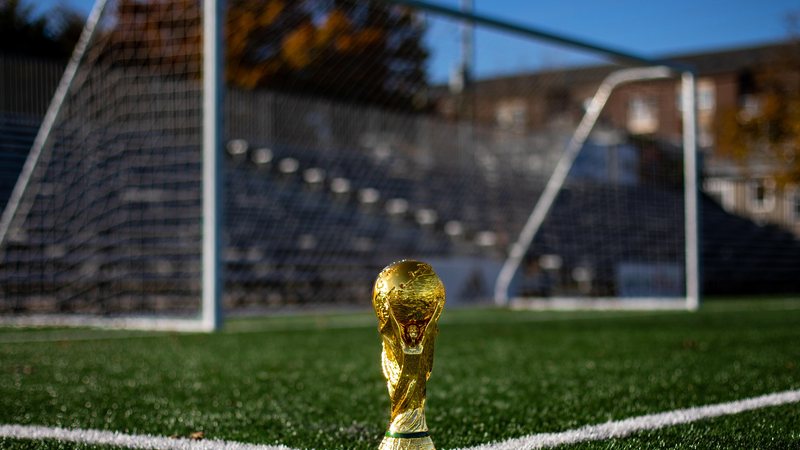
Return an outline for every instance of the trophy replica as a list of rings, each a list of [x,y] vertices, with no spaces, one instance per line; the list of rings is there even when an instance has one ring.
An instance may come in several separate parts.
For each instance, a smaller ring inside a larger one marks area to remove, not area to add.
[[[373,295],[373,304],[379,323],[378,327],[382,340],[382,370],[387,383],[391,404],[390,422],[388,430],[380,445],[379,450],[434,450],[434,445],[429,435],[424,412],[426,393],[426,384],[433,366],[434,341],[438,330],[437,323],[445,303],[445,290],[443,284],[430,265],[419,261],[405,260],[389,265],[380,272],[374,286]]]

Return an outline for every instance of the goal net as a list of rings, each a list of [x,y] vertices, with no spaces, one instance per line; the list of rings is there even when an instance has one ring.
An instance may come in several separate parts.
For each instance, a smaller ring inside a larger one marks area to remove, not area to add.
[[[15,319],[189,329],[207,327],[210,303],[202,301],[205,290],[227,314],[368,304],[373,280],[381,267],[400,258],[429,260],[446,283],[449,301],[466,303],[492,299],[505,305],[526,298],[565,300],[579,306],[607,304],[653,307],[696,306],[696,237],[692,214],[693,161],[683,155],[694,153],[692,78],[673,69],[559,37],[459,16],[459,12],[438,7],[409,7],[402,2],[229,0],[220,19],[223,82],[210,93],[202,3],[198,0],[100,0],[94,9],[0,222],[0,312]],[[208,139],[214,99],[220,99],[219,177],[208,176]],[[204,270],[204,256],[215,258],[222,271]],[[209,195],[220,197],[215,211],[203,206]],[[218,217],[217,238],[208,238],[208,228]]]

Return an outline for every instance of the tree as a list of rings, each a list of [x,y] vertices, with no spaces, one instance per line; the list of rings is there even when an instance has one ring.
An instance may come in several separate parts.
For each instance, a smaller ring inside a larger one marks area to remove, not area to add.
[[[230,84],[247,89],[266,88],[408,109],[420,109],[426,106],[424,95],[427,85],[424,67],[428,54],[422,45],[423,25],[410,9],[374,2],[349,0],[230,0],[226,19],[225,34],[226,78]],[[111,37],[111,44],[136,55],[137,64],[141,64],[144,57],[151,64],[188,67],[187,73],[199,73],[201,37],[201,16],[199,0],[123,0],[119,2],[117,26]],[[176,17],[183,22],[178,26]]]
[[[69,56],[79,37],[83,24],[81,16],[68,8],[58,7],[57,14],[35,16],[32,5],[26,4],[20,0],[0,0],[0,51],[7,53],[35,56],[59,58],[65,58]]]
[[[716,153],[738,162],[746,176],[771,178],[780,188],[788,183],[800,185],[800,40],[788,43],[781,57],[771,64],[760,67],[758,71],[744,73],[740,82],[743,88],[738,107],[719,112]],[[761,172],[753,173],[754,166],[762,168]]]

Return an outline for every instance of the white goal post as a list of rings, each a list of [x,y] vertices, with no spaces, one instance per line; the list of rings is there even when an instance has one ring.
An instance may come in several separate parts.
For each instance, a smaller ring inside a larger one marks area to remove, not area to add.
[[[279,7],[261,8],[257,0],[96,0],[0,220],[0,324],[82,326],[210,332],[221,328],[224,315],[367,305],[376,270],[399,258],[429,260],[445,282],[454,304],[493,300],[498,306],[590,308],[697,308],[700,301],[695,77],[687,68],[479,14],[413,0],[344,0],[340,2],[280,3]],[[470,28],[546,61],[513,73],[469,71],[471,49],[464,48],[458,79],[449,84],[439,71],[457,56],[443,38]],[[665,103],[681,122],[672,125],[670,143],[651,130],[647,110],[650,100]],[[619,105],[643,108],[644,118],[631,117]],[[668,82],[654,95],[649,83]],[[644,129],[631,132],[626,121]]]
[[[202,59],[203,63],[202,148],[202,299],[197,314],[187,317],[163,317],[147,314],[109,316],[77,313],[63,314],[50,312],[41,314],[4,315],[0,323],[21,326],[75,326],[189,332],[218,330],[222,324],[222,289],[223,277],[221,257],[222,244],[223,190],[222,161],[223,147],[222,136],[224,85],[222,81],[222,31],[225,6],[224,0],[203,0],[202,24],[203,28]],[[13,233],[21,228],[41,187],[32,183],[32,177],[39,166],[44,152],[52,151],[52,140],[56,124],[63,114],[65,102],[75,86],[85,82],[87,77],[86,59],[105,21],[109,21],[109,1],[96,0],[88,16],[83,30],[40,127],[24,166],[0,219],[0,247],[12,245],[8,241],[14,239]]]
[[[697,149],[695,125],[695,80],[691,71],[678,72],[681,77],[681,98],[684,130],[683,151],[684,162],[685,222],[686,243],[685,252],[685,299],[648,297],[628,299],[596,298],[590,301],[567,298],[553,298],[546,300],[520,299],[512,306],[544,308],[581,309],[643,309],[684,308],[695,311],[699,306],[699,223],[697,199]],[[665,66],[642,68],[624,69],[611,74],[603,81],[586,109],[586,113],[571,138],[517,240],[511,247],[508,255],[497,277],[494,294],[495,303],[500,306],[513,305],[509,292],[512,281],[565,182],[577,155],[584,146],[613,90],[620,85],[633,82],[676,77],[676,70]]]
[[[587,106],[586,112],[566,146],[563,153],[518,237],[511,246],[494,285],[493,299],[498,306],[512,305],[512,283],[519,271],[524,257],[530,250],[536,236],[564,184],[577,156],[588,140],[613,90],[621,84],[665,78],[680,78],[680,106],[682,125],[682,137],[684,212],[684,294],[677,297],[657,298],[651,297],[618,299],[597,297],[590,301],[568,297],[543,299],[517,299],[516,305],[522,307],[579,309],[684,308],[695,311],[700,305],[700,261],[698,161],[696,102],[696,79],[691,69],[680,64],[657,60],[543,31],[509,22],[413,0],[401,0],[396,3],[428,8],[442,14],[514,33],[576,48],[598,52],[619,60],[628,61],[643,68],[622,69],[607,76]]]

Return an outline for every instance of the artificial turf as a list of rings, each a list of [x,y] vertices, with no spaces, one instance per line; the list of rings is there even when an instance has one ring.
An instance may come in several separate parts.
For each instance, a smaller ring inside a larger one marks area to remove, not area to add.
[[[379,365],[380,346],[372,315],[368,313],[278,317],[232,321],[223,333],[189,335],[81,330],[0,331],[0,423],[103,429],[143,434],[187,436],[201,430],[206,438],[289,445],[296,448],[339,449],[375,449],[385,429],[389,404]],[[482,309],[445,310],[436,347],[434,371],[428,385],[427,419],[438,449],[480,444],[533,433],[558,431],[626,417],[733,400],[800,387],[800,301],[712,302],[696,313],[676,312],[530,312]],[[659,430],[623,439],[582,446],[713,448],[723,446],[766,448],[785,442],[797,442],[797,404]],[[40,441],[36,448],[109,448]],[[2,448],[29,448],[30,440],[0,440]],[[774,424],[748,435],[748,423]]]
[[[559,447],[564,450],[615,449],[670,449],[681,448],[704,449],[800,449],[800,407],[796,404],[791,404],[705,420],[648,432],[639,433],[626,438],[583,443],[575,445]]]
[[[18,439],[0,438],[0,448],[7,450],[37,450],[41,449],[54,450],[126,450],[122,447],[110,446],[99,446],[80,443],[62,442],[51,440],[36,440]]]

